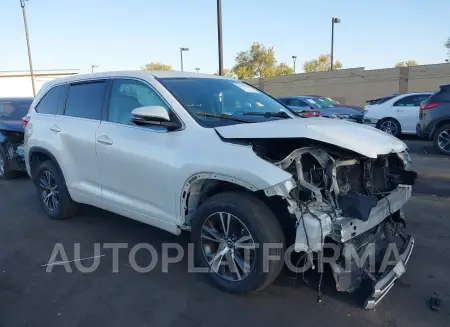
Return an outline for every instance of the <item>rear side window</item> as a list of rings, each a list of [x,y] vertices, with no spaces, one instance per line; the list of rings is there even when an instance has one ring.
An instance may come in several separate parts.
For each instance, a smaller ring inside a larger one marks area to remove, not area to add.
[[[31,104],[32,100],[4,100],[0,99],[0,120],[9,121],[13,121],[19,120],[26,115],[28,111]]]
[[[60,85],[54,87],[47,92],[37,105],[35,109],[38,113],[47,114],[56,114],[57,112],[61,112],[62,108],[63,108],[66,95],[67,91],[67,85]]]
[[[419,95],[415,95],[407,96],[401,99],[394,103],[394,106],[400,106],[413,107],[417,107],[421,105],[419,104],[431,95],[427,94],[417,94]]]
[[[101,119],[106,90],[106,81],[100,81],[94,82],[76,84],[72,84],[69,89],[69,92],[66,104],[65,113],[66,116],[76,117],[97,120]]]

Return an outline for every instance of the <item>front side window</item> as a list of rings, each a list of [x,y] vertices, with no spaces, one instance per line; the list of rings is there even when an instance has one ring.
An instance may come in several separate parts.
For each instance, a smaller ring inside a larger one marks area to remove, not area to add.
[[[139,81],[124,79],[118,79],[113,81],[113,83],[110,100],[108,116],[108,121],[123,124],[132,124],[131,119],[130,121],[132,111],[137,108],[147,106],[161,106],[169,111],[169,108],[155,91],[147,85]]]
[[[67,99],[65,111],[65,115],[67,116],[97,120],[101,119],[106,90],[107,81],[96,81],[94,82],[80,83],[72,84],[69,89],[69,93]]]
[[[236,80],[216,78],[159,78],[158,80],[184,107],[195,120],[201,125],[205,127],[214,127],[239,123],[253,122],[278,119],[285,119],[294,117],[290,110],[274,99],[255,88],[251,86]]]
[[[7,121],[17,121],[24,117],[27,113],[33,100],[4,100],[0,99],[0,120]]]
[[[45,114],[55,114],[61,111],[63,107],[67,92],[67,85],[60,85],[54,87],[47,92],[43,97],[38,104],[35,109],[38,113]]]

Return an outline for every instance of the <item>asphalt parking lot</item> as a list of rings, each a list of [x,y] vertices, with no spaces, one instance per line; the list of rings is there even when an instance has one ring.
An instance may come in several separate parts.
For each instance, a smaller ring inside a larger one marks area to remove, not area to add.
[[[187,260],[170,266],[167,274],[156,268],[146,275],[135,272],[128,265],[128,256],[120,256],[119,273],[112,273],[111,250],[105,251],[98,268],[92,273],[84,274],[75,269],[68,273],[63,266],[55,267],[52,272],[46,272],[46,264],[49,260],[55,243],[63,243],[69,259],[74,257],[73,243],[81,243],[82,258],[94,256],[94,243],[120,242],[133,245],[142,242],[149,243],[160,250],[162,242],[180,242],[185,246],[188,241],[188,234],[180,238],[137,222],[92,208],[83,208],[79,216],[66,221],[50,221],[40,210],[34,187],[26,177],[11,181],[0,181],[0,326],[250,326],[381,326],[385,327],[416,326],[450,326],[450,215],[450,158],[436,155],[429,143],[413,139],[407,139],[420,178],[413,190],[413,197],[405,208],[410,230],[416,240],[416,247],[409,262],[407,273],[396,284],[390,293],[374,311],[366,311],[360,308],[358,295],[341,294],[335,291],[331,274],[324,274],[323,303],[317,304],[317,275],[313,272],[306,275],[307,284],[299,277],[294,284],[287,272],[283,273],[272,287],[263,292],[249,296],[235,296],[221,292],[211,286],[199,275],[187,273]],[[427,299],[436,291],[442,299],[441,311],[435,312],[428,308]],[[89,265],[89,260],[83,263]]]

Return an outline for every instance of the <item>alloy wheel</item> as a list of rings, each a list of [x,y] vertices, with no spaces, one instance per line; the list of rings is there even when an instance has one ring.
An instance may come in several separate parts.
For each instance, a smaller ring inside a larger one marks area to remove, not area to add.
[[[48,170],[44,170],[40,176],[39,181],[39,188],[41,196],[42,201],[45,206],[50,212],[54,212],[58,210],[60,205],[59,198],[59,192],[56,180],[52,173]]]
[[[209,216],[205,221],[201,230],[201,245],[206,259],[210,267],[210,269],[226,280],[234,282],[240,281],[248,277],[254,268],[256,255],[256,246],[252,235],[244,223],[238,218],[230,213],[222,212],[217,212]]]
[[[380,126],[380,130],[392,135],[396,135],[398,132],[398,128],[396,123],[391,120],[385,120]]]
[[[450,130],[442,130],[438,136],[438,142],[437,142],[440,149],[445,152],[450,153]]]

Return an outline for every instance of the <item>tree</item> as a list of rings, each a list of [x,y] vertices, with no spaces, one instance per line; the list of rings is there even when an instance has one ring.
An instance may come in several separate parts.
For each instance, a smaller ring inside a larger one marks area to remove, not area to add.
[[[395,67],[405,67],[416,66],[419,64],[415,61],[413,60],[409,60],[407,61],[401,61],[396,63]]]
[[[171,71],[173,66],[165,64],[157,62],[152,62],[148,64],[147,63],[144,67],[144,70],[153,71]]]
[[[285,63],[280,63],[275,69],[275,76],[286,75],[294,74],[294,71],[293,67],[290,66]]]
[[[331,68],[331,56],[327,54],[322,54],[316,59],[311,60],[305,62],[303,67],[305,72],[314,72],[329,71]],[[342,68],[343,67],[342,63],[338,60],[336,60],[333,65],[333,69],[337,70]]]
[[[450,59],[450,36],[444,45],[448,50],[448,56]]]
[[[275,55],[274,47],[267,47],[255,41],[251,46],[249,50],[240,52],[237,55],[235,59],[235,64],[232,69],[232,73],[239,79],[247,79],[267,77],[289,74],[293,73],[293,69],[284,63],[277,65],[277,61]]]

